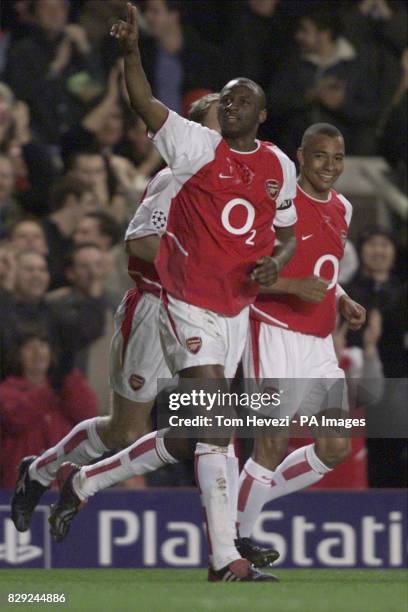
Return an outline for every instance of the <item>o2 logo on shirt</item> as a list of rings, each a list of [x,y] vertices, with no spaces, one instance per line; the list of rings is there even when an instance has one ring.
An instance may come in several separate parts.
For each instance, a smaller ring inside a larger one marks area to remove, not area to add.
[[[336,285],[339,273],[339,260],[335,256],[330,254],[325,254],[327,255],[323,255],[316,261],[313,272],[314,275],[320,277],[320,272],[324,264],[329,262],[333,265],[333,270],[331,279],[327,289],[330,290]]]
[[[256,234],[256,230],[252,228],[255,217],[255,208],[250,202],[242,198],[234,198],[225,205],[221,215],[221,221],[224,228],[231,234],[239,236],[250,232],[250,236],[245,240],[245,244],[254,246],[254,238]],[[244,207],[246,211],[246,220],[240,227],[232,226],[230,219],[232,211],[238,207]]]

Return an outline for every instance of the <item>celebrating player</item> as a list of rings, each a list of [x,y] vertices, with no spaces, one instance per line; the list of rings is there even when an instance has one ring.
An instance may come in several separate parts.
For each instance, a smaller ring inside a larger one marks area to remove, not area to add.
[[[78,465],[85,465],[111,450],[125,448],[150,430],[150,414],[157,391],[157,378],[169,378],[171,374],[166,366],[160,342],[158,326],[161,285],[153,264],[160,238],[165,230],[170,203],[177,186],[169,169],[164,169],[150,181],[143,198],[127,230],[125,238],[129,257],[129,273],[137,286],[127,292],[115,316],[115,330],[110,353],[110,383],[113,390],[112,413],[109,417],[97,417],[80,423],[61,441],[38,457],[27,457],[21,462],[16,490],[12,500],[12,518],[17,529],[22,532],[28,530],[32,514],[42,495],[56,477],[57,471],[63,462],[70,461]],[[219,94],[210,94],[193,103],[189,118],[199,121],[208,128],[219,130],[219,124],[213,109],[218,106]]]
[[[250,335],[243,360],[245,377],[263,379],[291,379],[291,389],[305,386],[293,379],[323,379],[328,389],[344,377],[344,372],[339,368],[331,335],[336,323],[336,299],[339,311],[352,329],[358,329],[365,321],[365,309],[349,298],[337,284],[338,272],[352,212],[351,205],[345,197],[337,193],[332,186],[343,171],[345,154],[343,137],[336,127],[323,123],[313,125],[306,130],[298,154],[300,173],[295,201],[298,217],[296,228],[297,252],[282,272],[277,283],[260,296],[251,308]],[[318,481],[346,457],[349,451],[349,439],[320,433],[314,444],[296,450],[283,460],[288,442],[287,436],[272,436],[255,439],[253,458],[248,459],[241,474],[238,510],[241,536],[249,536],[262,507],[266,502],[308,486]],[[296,391],[293,395],[293,411],[297,412]]]
[[[119,40],[125,59],[125,75],[131,106],[142,117],[153,136],[153,141],[172,171],[178,189],[173,198],[166,232],[161,240],[156,265],[163,288],[163,300],[160,317],[160,330],[166,358],[172,373],[178,373],[181,379],[217,380],[220,387],[225,388],[225,377],[233,377],[245,344],[248,324],[249,304],[254,301],[260,285],[269,285],[275,281],[280,270],[293,254],[295,243],[292,227],[297,218],[292,202],[296,189],[294,165],[276,146],[255,140],[258,127],[266,118],[264,93],[258,85],[247,79],[234,79],[221,90],[218,114],[222,135],[182,119],[153,97],[142,67],[138,47],[138,11],[128,3],[127,22],[120,21],[112,27],[112,35]],[[235,529],[229,499],[239,475],[229,474],[227,468],[227,440],[205,438],[198,443],[195,450],[197,480],[206,514],[211,558],[210,580],[239,581],[274,579],[254,571],[247,560],[242,558],[235,545]],[[77,510],[80,501],[96,491],[86,474],[88,467],[68,476],[50,518],[54,535],[64,531]],[[124,466],[161,465],[172,460],[171,442],[151,433],[114,457],[106,471]],[[275,231],[280,245],[274,249]]]

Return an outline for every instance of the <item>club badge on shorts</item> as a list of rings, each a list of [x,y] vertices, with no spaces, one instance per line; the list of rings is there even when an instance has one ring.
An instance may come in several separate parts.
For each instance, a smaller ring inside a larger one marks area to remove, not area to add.
[[[129,384],[131,388],[135,391],[139,390],[144,384],[145,383],[145,379],[143,377],[136,374],[132,374],[129,379]]]
[[[186,344],[187,348],[190,352],[194,354],[198,353],[202,346],[202,339],[199,337],[192,337],[187,339]]]
[[[266,192],[272,200],[275,200],[279,194],[281,187],[281,186],[280,182],[274,179],[270,179],[265,182],[265,188]]]

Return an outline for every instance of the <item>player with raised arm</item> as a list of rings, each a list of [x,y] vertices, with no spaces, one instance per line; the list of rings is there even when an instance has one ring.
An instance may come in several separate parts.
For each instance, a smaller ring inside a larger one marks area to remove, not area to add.
[[[299,379],[320,379],[326,381],[329,390],[337,381],[344,379],[344,372],[339,368],[331,334],[335,330],[336,316],[336,305],[351,329],[359,329],[365,322],[365,309],[349,298],[337,284],[339,267],[352,214],[352,207],[346,198],[333,189],[333,185],[343,171],[345,150],[343,137],[337,128],[329,124],[321,123],[310,126],[305,132],[298,153],[300,172],[295,201],[298,217],[296,228],[297,248],[295,256],[283,269],[278,281],[259,296],[251,309],[250,334],[244,356],[244,374],[246,378],[269,379],[292,379],[289,385],[293,401],[287,413],[292,416],[301,403],[295,390],[300,387],[300,395],[306,390]],[[344,459],[350,451],[349,438],[320,432],[314,444],[297,449],[284,459],[289,437],[283,433],[255,439],[253,456],[246,463],[240,476],[239,509],[239,531],[241,536],[249,537],[262,508],[266,502],[308,486],[318,481]],[[328,405],[329,409],[343,407]]]
[[[41,497],[56,477],[59,468],[65,462],[71,462],[77,465],[86,465],[108,451],[126,448],[150,430],[150,416],[157,390],[157,379],[171,376],[164,359],[159,334],[159,313],[161,285],[153,264],[158,249],[160,238],[165,230],[172,195],[177,189],[172,173],[167,167],[158,173],[150,182],[125,235],[126,247],[129,253],[128,271],[136,286],[127,292],[115,316],[115,331],[110,350],[110,384],[112,388],[112,414],[108,417],[98,417],[80,423],[60,442],[37,457],[26,457],[21,461],[16,491],[12,500],[12,519],[18,531],[26,531],[29,527],[32,514]],[[86,475],[99,490],[135,475],[132,468],[129,472],[115,461],[107,461],[94,465]],[[209,94],[192,103],[188,118],[218,132],[219,126],[216,111],[219,99],[219,94]],[[236,542],[240,552],[256,565],[265,565],[276,559],[278,555],[275,550],[261,550],[248,539]],[[238,463],[232,443],[228,450],[227,467],[235,471]],[[139,473],[145,473],[158,468],[147,463]],[[168,456],[164,447],[160,451],[172,463],[174,457]],[[185,444],[187,454],[191,446]]]
[[[136,286],[127,292],[115,315],[115,330],[110,353],[110,384],[113,390],[112,399],[112,414],[108,417],[96,417],[80,423],[60,442],[37,457],[25,457],[20,464],[19,475],[11,506],[11,515],[16,528],[22,532],[28,530],[32,514],[42,495],[50,486],[63,462],[70,461],[78,465],[85,465],[109,451],[127,447],[151,429],[150,414],[157,391],[157,379],[171,376],[164,359],[158,330],[161,284],[153,263],[158,249],[160,237],[165,232],[170,204],[177,187],[171,172],[168,168],[161,171],[151,179],[125,235],[126,247],[129,254],[128,270]],[[218,122],[214,116],[214,109],[218,104],[219,94],[210,94],[193,103],[191,114],[192,120],[198,120],[208,128],[219,130]]]
[[[244,348],[248,325],[249,308],[261,286],[273,283],[281,269],[293,254],[295,245],[293,226],[297,216],[292,202],[296,189],[294,164],[274,145],[256,140],[257,129],[266,118],[265,99],[262,89],[252,81],[242,78],[231,81],[221,90],[218,116],[221,128],[221,135],[183,119],[154,98],[142,68],[138,46],[138,18],[136,8],[128,4],[127,22],[120,21],[112,27],[112,35],[118,39],[125,58],[125,75],[131,106],[144,120],[157,148],[168,164],[178,185],[178,191],[173,198],[166,232],[162,238],[156,265],[163,288],[160,328],[166,359],[173,374],[177,373],[181,379],[217,380],[220,388],[227,388],[225,378],[233,377]],[[226,472],[228,439],[205,438],[195,446],[196,474],[207,519],[211,554],[210,580],[236,581],[269,580],[274,578],[254,571],[247,560],[242,558],[235,544],[236,533],[229,498],[239,477]],[[67,478],[50,518],[54,536],[63,533],[78,508],[78,500],[84,499],[95,492],[84,468]],[[173,456],[170,438],[159,441],[158,435],[150,434],[122,453],[128,463],[159,465]],[[275,234],[280,244],[274,249]]]

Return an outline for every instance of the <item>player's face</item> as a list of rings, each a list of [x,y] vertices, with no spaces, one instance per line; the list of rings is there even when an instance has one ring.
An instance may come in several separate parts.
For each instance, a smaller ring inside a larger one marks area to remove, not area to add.
[[[380,235],[373,235],[372,237],[365,241],[361,249],[361,259],[363,267],[369,272],[390,272],[393,267],[395,259],[395,248],[392,242],[386,236]]]
[[[203,126],[218,132],[221,130],[218,118],[218,102],[213,102],[210,106],[206,114],[202,123]]]
[[[321,134],[309,138],[304,147],[298,151],[298,158],[300,166],[300,174],[307,191],[314,191],[310,195],[319,195],[324,196],[331,189],[335,182],[342,173],[344,169],[344,160],[345,154],[344,141],[342,137],[333,137]]]
[[[231,85],[227,84],[223,89],[220,95],[220,100],[218,110],[218,118],[222,135],[228,138],[237,138],[248,135],[256,131],[259,125],[263,120],[262,116],[265,111],[261,109],[259,99],[255,92],[250,88],[244,85]]]

